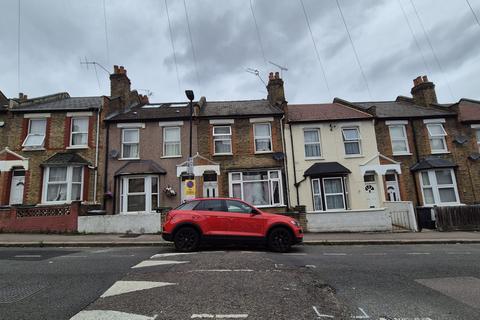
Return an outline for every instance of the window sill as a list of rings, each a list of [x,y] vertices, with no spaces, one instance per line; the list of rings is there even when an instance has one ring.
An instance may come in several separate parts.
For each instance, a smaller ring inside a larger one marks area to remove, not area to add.
[[[431,154],[450,154],[451,152],[447,150],[448,151],[431,151]]]
[[[233,156],[233,153],[214,153],[213,156]]]
[[[24,147],[23,146],[22,151],[44,151],[46,150],[43,146],[41,147]]]
[[[345,158],[347,159],[352,158],[364,158],[364,155],[345,155],[344,159]]]
[[[307,161],[321,160],[325,160],[325,158],[321,157],[305,157],[304,160]]]
[[[86,149],[90,148],[86,145],[80,145],[82,146],[78,145],[80,146],[69,146],[65,149],[71,150],[69,149]]]
[[[396,156],[410,156],[413,154],[409,152],[407,153],[394,153],[391,155]]]
[[[176,155],[174,156],[162,156],[161,159],[167,159],[178,158],[182,158],[182,155]]]
[[[273,151],[255,151],[254,154],[269,154],[274,153]]]
[[[138,158],[118,158],[117,160],[125,161],[132,160],[140,160],[139,156]]]

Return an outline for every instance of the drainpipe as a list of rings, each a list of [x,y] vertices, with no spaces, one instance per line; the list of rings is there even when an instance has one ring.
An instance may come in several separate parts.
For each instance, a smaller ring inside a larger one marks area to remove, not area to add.
[[[293,149],[293,142],[292,127],[290,123],[289,122],[290,137],[292,152],[293,169],[294,181],[294,185],[296,189],[297,202],[297,206],[300,206],[299,197],[299,186],[297,183],[296,169],[295,160],[295,153]]]
[[[110,123],[106,121],[106,126],[105,131],[106,129],[105,140],[105,151],[104,178],[104,193],[105,195],[108,190],[107,191],[108,171],[108,165],[109,159],[108,155],[109,151],[109,131]],[[103,209],[106,210],[106,200],[107,200],[104,196],[103,201]],[[114,203],[115,205],[115,200]]]
[[[93,191],[94,203],[96,204],[98,203],[97,198],[97,192],[98,174],[98,170],[99,150],[99,141],[100,121],[100,113],[102,108],[97,110],[97,114],[96,135],[96,139],[95,158],[95,162],[94,167],[95,165],[94,184],[94,193]],[[102,107],[104,102],[102,98]]]
[[[414,123],[412,119],[412,130],[413,134],[412,134],[414,145],[415,153],[415,157],[417,164],[419,161],[419,153],[418,149],[417,140],[415,132]],[[420,206],[419,189],[418,191],[415,174],[411,172],[413,179],[414,184],[415,196],[417,202],[417,206]]]
[[[284,129],[283,122],[285,118],[284,114],[280,120],[281,128],[281,134],[282,144],[284,151],[284,157],[283,162],[285,170],[285,179],[287,195],[287,207],[291,207],[289,194],[290,195],[289,181],[288,172],[287,151],[284,134]]]

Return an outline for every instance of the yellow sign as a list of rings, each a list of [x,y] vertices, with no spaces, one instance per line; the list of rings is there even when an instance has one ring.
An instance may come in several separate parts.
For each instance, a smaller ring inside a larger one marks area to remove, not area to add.
[[[185,196],[188,197],[195,197],[195,180],[193,179],[186,179],[188,180],[184,180],[185,186]]]

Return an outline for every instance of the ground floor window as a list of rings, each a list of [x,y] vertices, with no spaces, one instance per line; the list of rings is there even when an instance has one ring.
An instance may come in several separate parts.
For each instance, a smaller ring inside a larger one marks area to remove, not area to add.
[[[121,213],[140,213],[153,212],[159,205],[159,185],[157,176],[136,176],[132,177],[123,177],[120,181],[120,191],[121,189],[120,203]]]
[[[321,178],[315,178],[311,180],[312,186],[312,195],[313,201],[314,211],[324,211],[341,210],[345,210],[347,206],[346,204],[347,194],[345,186],[345,179],[342,177],[325,177]]]
[[[83,166],[61,166],[57,167],[46,167],[44,174],[44,184],[43,203],[63,203],[81,200],[83,195]]]
[[[283,205],[283,193],[281,171],[279,170],[267,170],[263,171],[233,172],[229,173],[229,196],[232,197],[241,199],[256,206],[263,207]]]
[[[429,170],[420,172],[420,177],[422,188],[422,192],[424,201],[424,205],[444,205],[457,204],[459,203],[459,199],[455,176],[453,169],[443,169],[439,170]]]

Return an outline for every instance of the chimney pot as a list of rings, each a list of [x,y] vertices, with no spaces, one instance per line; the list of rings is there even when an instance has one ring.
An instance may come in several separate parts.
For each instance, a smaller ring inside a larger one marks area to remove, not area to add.
[[[273,80],[274,79],[274,75],[273,72],[270,72],[269,75],[269,80]]]
[[[425,74],[422,78],[423,82],[428,82],[428,78]]]
[[[119,69],[118,65],[114,65],[114,74],[118,74],[119,73]]]
[[[275,79],[280,79],[279,72],[275,72]]]

